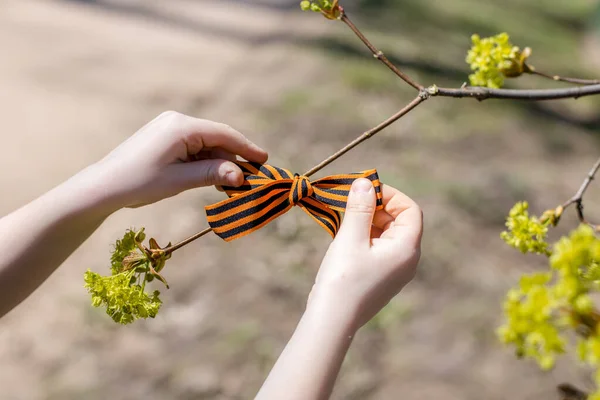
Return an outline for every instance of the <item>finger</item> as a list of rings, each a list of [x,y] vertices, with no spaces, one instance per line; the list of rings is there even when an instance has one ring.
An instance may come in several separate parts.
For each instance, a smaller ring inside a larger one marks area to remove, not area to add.
[[[387,229],[387,228],[390,224],[394,222],[395,218],[388,213],[385,209],[381,210],[377,210],[374,215],[373,222],[373,226],[383,230]]]
[[[417,206],[416,202],[406,195],[397,189],[392,187],[388,185],[382,184],[382,198],[384,209],[391,217],[395,219],[402,212],[410,207]]]
[[[236,155],[226,150],[219,148],[215,148],[210,151],[210,157],[208,158],[222,159],[234,162],[238,160],[237,159]]]
[[[184,140],[186,144],[189,154],[195,154],[206,147],[213,148],[219,147],[233,154],[238,155],[249,161],[262,163],[266,162],[268,156],[267,152],[249,140],[239,132],[227,125],[211,121],[185,116],[183,123]]]
[[[395,221],[395,217],[408,208],[417,204],[414,201],[398,190],[390,186],[382,184],[382,198],[384,209],[376,211],[374,216],[373,225],[384,230],[388,229],[391,224]]]
[[[167,167],[166,172],[166,180],[179,191],[200,187],[218,185],[224,185],[237,187],[243,183],[243,174],[240,168],[235,164],[226,160],[213,159],[209,160],[204,160],[187,163],[173,164]]]
[[[377,239],[381,237],[384,232],[384,230],[373,225],[371,228],[371,239]]]
[[[217,148],[218,149],[212,149],[211,152],[211,158],[223,159],[234,162],[238,161],[236,156],[233,154],[225,150]],[[224,192],[224,190],[221,185],[216,185],[215,188],[220,192]]]
[[[222,159],[235,162],[237,160],[235,155],[225,150],[217,148],[213,149],[206,148],[202,150],[195,154],[188,156],[188,161],[195,161],[209,159]]]
[[[376,200],[375,191],[372,183],[368,179],[360,178],[353,182],[348,198],[343,221],[338,236],[342,240],[357,244],[362,243],[369,243],[372,223],[376,205]]]
[[[423,214],[421,210],[417,205],[413,207],[410,207],[402,212],[389,227],[389,228],[382,233],[381,239],[390,239],[394,241],[402,242],[406,245],[417,245],[421,241],[423,230]]]

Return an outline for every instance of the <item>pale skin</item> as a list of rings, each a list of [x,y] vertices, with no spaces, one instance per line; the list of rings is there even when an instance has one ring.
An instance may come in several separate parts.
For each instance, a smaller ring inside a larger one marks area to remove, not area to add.
[[[0,219],[0,294],[0,316],[5,315],[29,296],[88,238],[109,215],[122,208],[147,205],[197,187],[226,185],[237,186],[243,182],[243,173],[232,161],[238,158],[261,163],[266,162],[268,154],[229,126],[168,111],[151,121],[105,157],[33,201]],[[371,182],[361,178],[353,184],[341,229],[325,255],[308,300],[306,309],[292,337],[257,395],[256,399],[329,399],[345,355],[356,332],[392,299],[413,278],[420,255],[422,228],[422,214],[415,202],[392,187],[382,185],[384,209],[375,212],[375,194]]]

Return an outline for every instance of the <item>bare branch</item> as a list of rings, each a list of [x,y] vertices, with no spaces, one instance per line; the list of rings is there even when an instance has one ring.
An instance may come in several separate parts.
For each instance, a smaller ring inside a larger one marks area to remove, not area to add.
[[[420,84],[416,82],[409,77],[404,73],[397,68],[393,63],[389,61],[382,51],[378,50],[364,35],[354,24],[348,17],[340,6],[341,15],[340,19],[354,32],[369,49],[373,54],[373,56],[379,60],[383,63],[399,77],[411,86],[417,90],[421,91],[424,87]]]
[[[167,255],[172,253],[182,247],[203,236],[212,231],[213,230],[209,227],[199,232],[180,242],[166,248],[165,248],[161,250],[167,254]]]
[[[451,88],[436,88],[435,93],[431,92],[433,96],[461,98],[473,98],[478,100],[495,99],[507,99],[537,101],[546,100],[553,100],[571,98],[578,98],[587,96],[600,94],[600,84],[594,85],[580,86],[561,89],[496,89],[481,87],[466,87],[457,89]]]
[[[369,138],[387,127],[411,111],[428,98],[434,96],[460,98],[473,98],[481,101],[488,99],[507,99],[535,101],[574,98],[600,94],[600,81],[553,76],[538,72],[530,67],[530,72],[553,80],[585,85],[561,89],[539,89],[535,90],[513,89],[495,89],[480,87],[440,88],[434,85],[426,88],[403,73],[379,50],[373,45],[348,17],[343,8],[336,3],[336,9],[340,11],[339,19],[347,25],[366,46],[374,56],[384,64],[400,78],[408,84],[419,91],[419,95],[410,103],[395,114],[378,125],[367,131],[335,153],[314,167],[307,171],[304,175],[308,177],[314,174]],[[565,208],[576,203],[580,220],[584,222],[582,199],[584,193],[600,167],[599,159],[584,183],[575,196],[562,206]],[[211,228],[206,229],[176,244],[161,250],[169,254],[210,232]]]
[[[390,125],[415,108],[429,97],[425,95],[421,94],[405,107],[392,116],[373,128],[367,131],[335,153],[330,156],[314,167],[303,174],[308,177],[309,177],[340,157],[358,145],[376,134]]]
[[[594,80],[576,78],[562,77],[558,75],[552,75],[537,71],[533,67],[529,67],[529,73],[531,74],[540,76],[554,81],[558,81],[576,84],[583,85],[595,85],[600,84],[600,80],[592,79]]]
[[[583,211],[583,197],[586,191],[591,183],[595,178],[595,176],[600,168],[600,157],[594,165],[587,175],[586,178],[574,196],[562,205],[564,209],[576,203],[577,212],[580,222],[588,224],[598,231],[600,227],[599,225],[595,225],[591,223],[586,220]]]

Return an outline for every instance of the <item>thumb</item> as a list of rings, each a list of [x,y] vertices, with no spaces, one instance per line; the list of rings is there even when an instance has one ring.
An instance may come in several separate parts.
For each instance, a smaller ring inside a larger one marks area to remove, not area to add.
[[[356,243],[370,240],[371,227],[376,206],[376,200],[375,191],[371,181],[365,178],[359,178],[353,182],[348,198],[346,208],[345,215],[338,236]]]
[[[241,169],[235,164],[229,161],[220,159],[208,159],[204,160],[170,165],[167,171],[167,179],[180,190],[186,190],[198,187],[218,185],[238,187],[243,183],[244,178]]]

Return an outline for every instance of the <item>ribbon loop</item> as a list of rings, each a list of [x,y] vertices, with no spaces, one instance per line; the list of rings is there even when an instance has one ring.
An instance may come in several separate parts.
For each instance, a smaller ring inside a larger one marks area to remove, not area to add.
[[[345,211],[348,194],[353,181],[359,178],[367,178],[373,183],[377,199],[377,210],[383,209],[381,186],[376,169],[350,174],[329,176],[311,182],[308,177],[294,174],[287,170],[266,164],[243,162],[235,162],[244,173],[245,181],[240,187],[222,187],[230,198],[205,207],[208,222],[214,232],[225,241],[232,241],[259,229],[286,212],[294,206],[298,206],[334,237],[341,224],[341,213]]]

